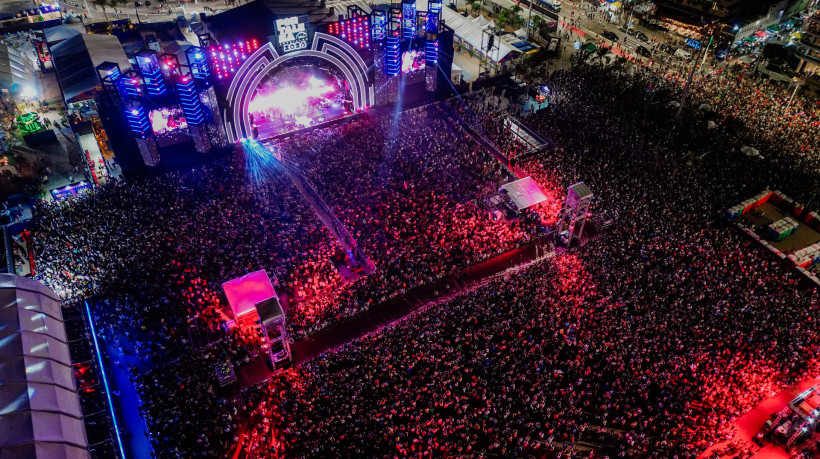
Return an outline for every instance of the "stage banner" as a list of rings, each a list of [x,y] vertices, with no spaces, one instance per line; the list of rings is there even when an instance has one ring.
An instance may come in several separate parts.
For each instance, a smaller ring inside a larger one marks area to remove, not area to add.
[[[285,54],[296,51],[307,49],[311,47],[311,40],[313,33],[313,28],[310,27],[309,20],[307,15],[302,15],[276,19],[274,23],[276,31],[274,45],[281,54]]]

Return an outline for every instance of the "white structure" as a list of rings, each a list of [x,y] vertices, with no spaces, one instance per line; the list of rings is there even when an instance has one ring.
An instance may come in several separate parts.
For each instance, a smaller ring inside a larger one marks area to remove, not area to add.
[[[89,458],[85,429],[70,357],[59,297],[52,291],[36,281],[9,274],[0,274],[0,457],[13,457],[39,459],[60,459]]]

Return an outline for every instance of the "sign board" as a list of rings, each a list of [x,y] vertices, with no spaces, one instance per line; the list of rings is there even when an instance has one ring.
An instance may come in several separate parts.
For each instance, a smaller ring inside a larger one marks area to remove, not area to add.
[[[309,27],[308,16],[306,15],[276,19],[274,23],[276,31],[275,39],[275,43],[280,52],[284,54],[310,48],[310,37],[313,30]]]

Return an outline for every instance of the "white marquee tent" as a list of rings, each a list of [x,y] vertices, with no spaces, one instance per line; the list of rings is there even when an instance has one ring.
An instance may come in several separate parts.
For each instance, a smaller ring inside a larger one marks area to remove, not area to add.
[[[9,274],[0,274],[0,457],[14,457],[60,459],[88,458],[87,442],[80,404],[74,379],[59,298],[55,293],[36,281]]]

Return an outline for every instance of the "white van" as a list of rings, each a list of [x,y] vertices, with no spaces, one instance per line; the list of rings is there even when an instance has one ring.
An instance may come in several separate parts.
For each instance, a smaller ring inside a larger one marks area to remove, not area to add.
[[[555,12],[560,12],[561,10],[562,2],[559,0],[539,0],[544,6],[551,10]]]
[[[681,48],[679,48],[675,50],[674,56],[683,60],[687,60],[687,61],[692,59],[692,53]]]

